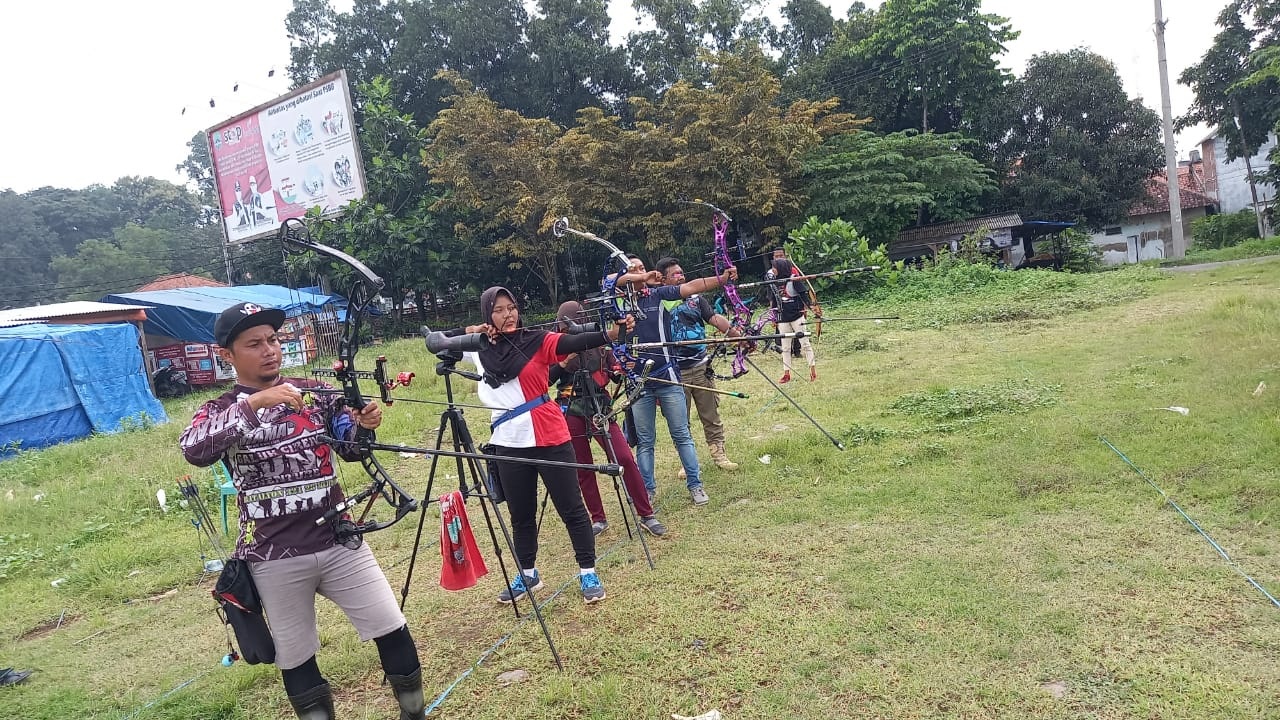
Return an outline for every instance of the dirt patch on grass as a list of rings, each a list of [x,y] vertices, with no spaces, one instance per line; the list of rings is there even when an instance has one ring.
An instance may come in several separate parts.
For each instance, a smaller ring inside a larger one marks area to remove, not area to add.
[[[65,628],[81,619],[81,614],[67,613],[40,623],[26,631],[19,636],[19,641],[29,641],[41,639],[50,635],[55,631]]]

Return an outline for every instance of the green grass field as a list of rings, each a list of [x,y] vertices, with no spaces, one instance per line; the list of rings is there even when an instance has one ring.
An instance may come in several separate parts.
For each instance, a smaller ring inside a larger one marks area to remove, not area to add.
[[[818,344],[820,379],[784,387],[848,448],[840,453],[757,376],[725,384],[752,397],[721,404],[738,472],[705,469],[711,504],[694,509],[682,485],[668,439],[659,441],[659,500],[670,535],[649,541],[657,568],[649,570],[638,543],[627,541],[615,500],[599,548],[608,601],[586,608],[572,585],[543,608],[566,670],[557,672],[536,623],[518,623],[494,598],[502,583],[478,504],[468,510],[493,571],[473,590],[451,593],[439,588],[438,516],[431,509],[405,612],[420,648],[429,702],[509,634],[444,700],[432,717],[629,720],[721,710],[726,720],[861,718],[1267,718],[1280,716],[1280,610],[1239,573],[1280,594],[1280,453],[1280,261],[1170,275],[1142,267],[1087,276],[1016,273],[996,286],[913,294],[907,289],[826,310],[828,315],[897,314],[898,322],[828,322]],[[0,665],[37,670],[25,684],[0,690],[0,717],[39,720],[74,717],[158,719],[291,717],[274,667],[218,664],[227,644],[201,574],[201,549],[188,512],[177,506],[176,478],[191,473],[217,498],[210,472],[185,466],[175,439],[201,397],[167,403],[171,424],[21,455],[0,465]],[[341,615],[323,601],[320,666],[336,688],[341,718],[388,718],[394,708],[371,645],[361,645]],[[362,360],[384,352],[395,369],[419,373],[406,397],[441,398],[444,390],[421,343],[405,341],[363,351]],[[419,444],[434,436],[440,408],[401,403],[388,410],[383,439]],[[368,537],[398,592],[405,579],[416,522]],[[539,564],[550,590],[572,581],[575,568],[563,529],[548,519]],[[1099,437],[1118,447],[1230,554],[1234,568]],[[383,453],[392,473],[421,497],[429,461]],[[450,464],[431,490],[437,496],[456,484]],[[487,436],[484,411],[468,410],[474,433]],[[529,673],[525,681],[503,685],[498,675],[516,669]],[[777,378],[780,359],[768,354],[756,360]],[[358,467],[346,467],[348,488],[365,482]],[[160,487],[171,497],[167,515],[154,501]]]

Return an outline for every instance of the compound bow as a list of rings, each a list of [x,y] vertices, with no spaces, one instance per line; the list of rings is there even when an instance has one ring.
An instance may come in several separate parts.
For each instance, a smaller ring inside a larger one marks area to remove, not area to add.
[[[572,228],[566,216],[554,221],[552,232],[556,237],[561,238],[569,234],[596,242],[610,251],[604,266],[602,286],[603,302],[598,310],[602,328],[630,314],[638,321],[647,318],[637,299],[637,291],[632,287],[618,288],[618,280],[630,270],[631,262],[626,253],[612,243],[592,233]],[[627,377],[626,392],[628,403],[633,402],[642,389],[653,364],[653,360],[637,358],[632,354],[626,341],[625,330],[620,328],[617,339],[611,342],[610,349]],[[611,262],[616,262],[619,269],[615,271],[610,269]],[[620,297],[625,299],[625,304],[620,307],[617,301]]]
[[[727,239],[728,229],[732,219],[725,211],[712,204],[699,199],[689,201],[680,201],[686,204],[700,205],[713,211],[714,242],[713,247],[713,271],[718,276],[723,276],[724,271],[734,264],[729,252]],[[721,284],[721,289],[732,310],[731,328],[737,327],[744,336],[757,336],[764,324],[753,324],[751,310],[738,294],[736,281],[728,281]],[[708,363],[708,369],[716,379],[728,380],[740,377],[749,371],[746,365],[746,356],[757,348],[755,341],[746,340],[738,345],[731,366],[731,375],[727,377],[715,375],[711,368],[714,358],[728,353],[725,346],[718,347]],[[736,241],[739,258],[745,258],[747,253],[740,235]]]
[[[387,381],[383,363],[379,362],[377,371],[360,371],[355,369],[355,357],[359,349],[359,336],[362,320],[374,298],[385,285],[385,281],[359,260],[344,252],[313,240],[307,223],[298,218],[290,218],[280,226],[279,237],[286,250],[297,252],[311,251],[347,266],[354,272],[355,278],[348,296],[348,306],[338,342],[337,355],[331,370],[314,370],[311,374],[333,377],[339,382],[342,397],[340,403],[357,412],[367,405],[366,395],[362,394],[358,380],[375,379],[379,386],[379,396],[386,400],[394,383]],[[361,465],[372,481],[369,485],[329,510],[316,524],[338,521],[346,511],[364,502],[364,510],[355,522],[338,522],[335,531],[340,542],[389,527],[418,509],[418,501],[403,490],[390,476],[372,452],[376,439],[375,432],[358,425],[354,442],[357,448]],[[381,522],[368,517],[378,497],[383,498],[396,512],[391,520]]]

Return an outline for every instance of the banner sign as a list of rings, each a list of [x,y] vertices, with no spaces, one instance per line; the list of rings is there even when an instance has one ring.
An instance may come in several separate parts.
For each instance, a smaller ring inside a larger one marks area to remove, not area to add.
[[[273,234],[286,219],[303,216],[311,208],[319,207],[325,215],[339,212],[351,200],[364,198],[365,180],[353,120],[351,99],[345,71],[338,71],[238,116],[207,131],[214,170],[214,176],[227,242],[238,243]]]

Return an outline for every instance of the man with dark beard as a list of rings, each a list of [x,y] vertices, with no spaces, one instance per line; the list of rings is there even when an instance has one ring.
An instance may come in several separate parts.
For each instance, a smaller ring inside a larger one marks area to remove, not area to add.
[[[360,459],[354,440],[358,428],[373,430],[381,423],[381,409],[372,401],[357,412],[343,406],[339,395],[331,392],[314,392],[314,404],[304,404],[303,392],[334,390],[328,384],[305,378],[281,378],[280,369],[282,355],[278,330],[286,318],[282,311],[242,302],[223,311],[214,325],[220,356],[235,368],[238,381],[230,391],[202,405],[178,441],[187,461],[200,467],[224,461],[238,490],[239,534],[234,557],[246,561],[267,616],[285,689],[296,714],[304,720],[331,720],[334,716],[333,696],[314,657],[320,646],[316,621],[315,595],[323,595],[343,609],[363,640],[373,640],[400,710],[400,720],[419,720],[425,716],[421,669],[416,648],[388,581],[369,548],[362,542],[338,543],[333,523],[317,523],[327,510],[343,500],[333,458],[334,453],[349,461]]]

